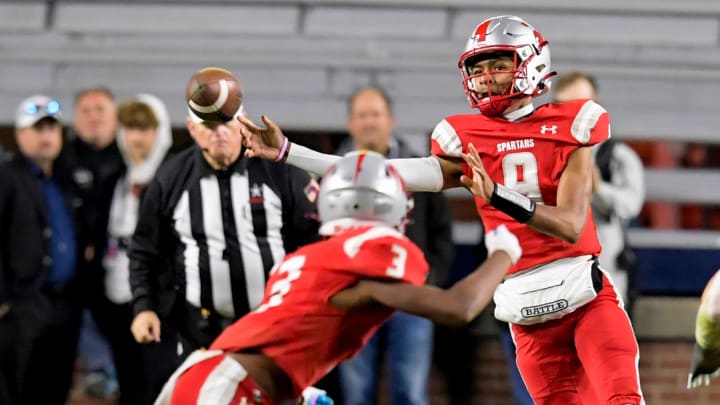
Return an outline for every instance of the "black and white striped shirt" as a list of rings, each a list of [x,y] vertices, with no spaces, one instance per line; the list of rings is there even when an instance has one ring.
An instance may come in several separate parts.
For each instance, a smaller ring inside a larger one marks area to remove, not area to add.
[[[200,150],[194,146],[171,159],[163,166],[143,196],[138,222],[129,253],[132,290],[135,314],[146,309],[168,314],[178,292],[194,307],[203,308],[227,318],[238,318],[261,303],[266,279],[269,269],[287,253],[304,244],[317,240],[317,222],[314,218],[316,185],[308,174],[289,165],[242,157],[226,171],[214,171],[204,159]]]

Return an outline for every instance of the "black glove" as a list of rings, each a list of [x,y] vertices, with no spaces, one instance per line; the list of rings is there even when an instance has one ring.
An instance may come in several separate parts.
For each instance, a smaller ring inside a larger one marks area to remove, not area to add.
[[[697,344],[695,344],[694,356],[692,361],[691,370],[688,376],[687,390],[701,386],[708,386],[712,378],[720,375],[720,349],[711,350],[709,349],[704,349]]]

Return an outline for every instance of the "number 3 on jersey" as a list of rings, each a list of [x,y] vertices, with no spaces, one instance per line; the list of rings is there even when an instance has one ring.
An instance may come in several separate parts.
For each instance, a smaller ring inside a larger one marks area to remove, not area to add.
[[[382,227],[371,228],[367,231],[346,240],[343,247],[346,255],[351,258],[355,257],[359,252],[362,246],[365,242],[370,240],[388,236],[401,237],[402,235],[394,229]],[[392,244],[391,251],[393,255],[391,265],[386,270],[386,276],[400,279],[404,277],[408,251],[403,247],[396,244]]]
[[[539,185],[538,168],[536,157],[530,152],[519,152],[505,155],[502,160],[502,165],[504,181],[504,185],[528,197],[537,203],[542,204],[543,202]]]
[[[266,310],[269,308],[279,306],[282,302],[284,296],[289,292],[292,282],[300,277],[302,267],[305,263],[305,256],[295,256],[283,262],[277,267],[271,270],[271,274],[274,273],[279,274],[286,273],[287,277],[276,281],[270,286],[269,295],[267,302],[259,306],[254,312],[261,312]]]
[[[399,245],[393,244],[391,248],[391,252],[393,253],[392,262],[391,266],[387,268],[386,272],[387,276],[388,276],[400,279],[404,277],[405,271],[405,267],[407,260],[407,250],[403,247]]]

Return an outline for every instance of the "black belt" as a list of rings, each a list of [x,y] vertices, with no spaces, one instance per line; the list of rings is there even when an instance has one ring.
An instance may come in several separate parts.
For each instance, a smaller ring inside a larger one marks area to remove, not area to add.
[[[203,308],[198,308],[186,301],[185,310],[186,314],[182,317],[182,321],[185,325],[185,329],[190,336],[185,337],[193,341],[198,346],[207,348],[218,335],[235,321],[234,319],[225,317],[211,310]]]

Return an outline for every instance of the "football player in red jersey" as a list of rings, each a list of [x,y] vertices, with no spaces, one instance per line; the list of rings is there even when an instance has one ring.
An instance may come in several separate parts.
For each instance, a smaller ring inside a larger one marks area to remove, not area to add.
[[[608,113],[591,99],[534,107],[533,98],[548,91],[552,75],[549,44],[539,32],[518,16],[498,16],[484,21],[474,30],[458,63],[468,101],[481,113],[450,116],[441,121],[432,132],[432,157],[390,160],[412,191],[434,191],[463,185],[473,190],[479,215],[489,230],[503,223],[517,235],[524,254],[495,294],[496,318],[510,322],[517,349],[518,366],[534,401],[541,405],[593,404],[634,405],[643,403],[638,370],[638,346],[628,318],[610,280],[598,267],[595,258],[601,250],[589,206],[592,180],[591,146],[610,138]],[[336,158],[289,142],[276,124],[263,115],[264,129],[242,117],[246,155],[286,161],[314,173],[322,173]]]
[[[493,292],[511,266],[519,260],[521,249],[517,238],[502,225],[485,236],[490,257],[480,268],[448,290],[424,285],[428,266],[421,250],[400,232],[411,204],[403,181],[382,155],[371,152],[353,152],[337,162],[323,178],[318,198],[318,212],[321,223],[320,233],[330,237],[326,240],[306,246],[289,255],[271,271],[263,302],[259,307],[230,326],[211,345],[210,350],[194,352],[173,375],[155,404],[277,404],[285,400],[296,398],[338,364],[358,352],[378,328],[396,309],[426,317],[443,324],[464,324],[476,317],[492,298]]]

